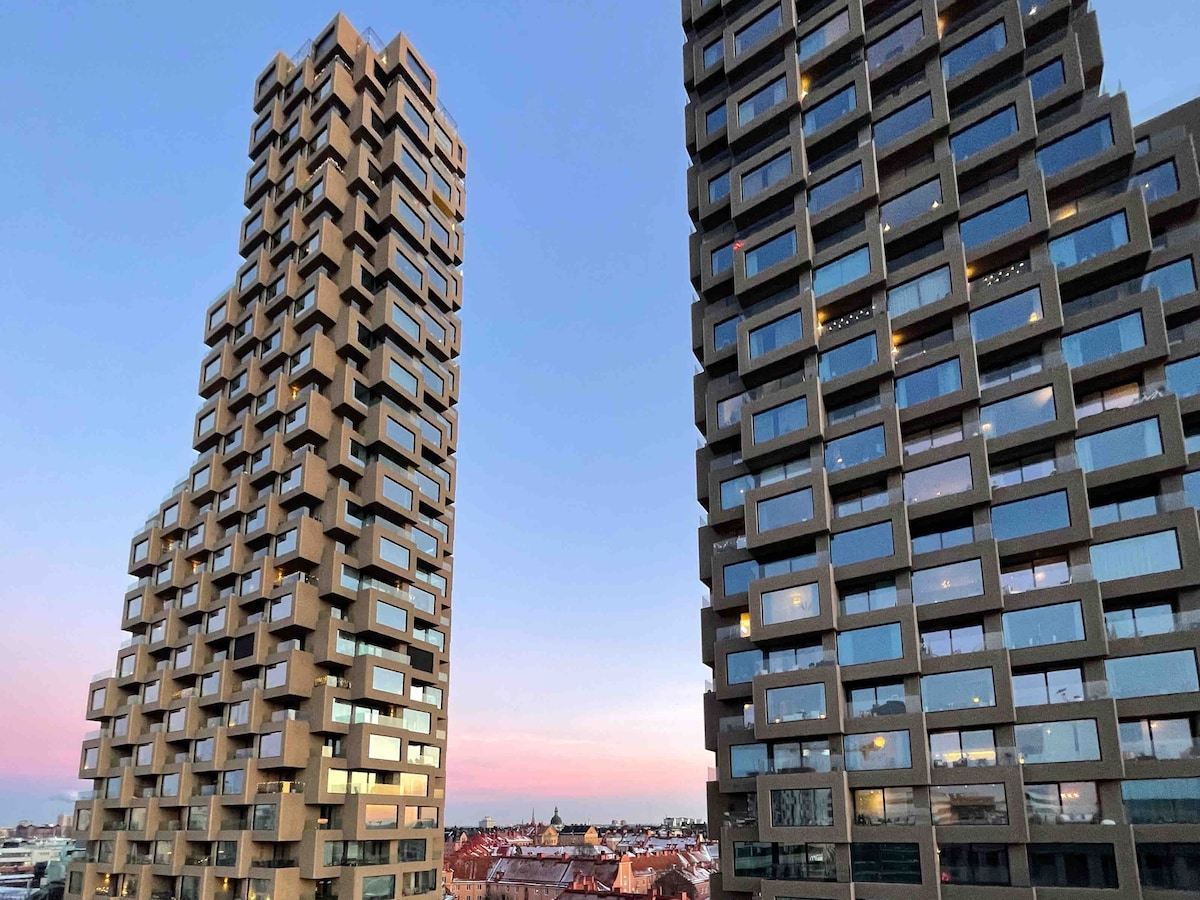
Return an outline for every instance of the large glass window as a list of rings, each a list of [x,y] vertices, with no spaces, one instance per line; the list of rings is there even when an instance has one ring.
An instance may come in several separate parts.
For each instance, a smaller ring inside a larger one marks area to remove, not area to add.
[[[1001,782],[987,784],[947,785],[931,786],[929,790],[932,819],[934,825],[1007,825],[1009,822],[1005,789]]]
[[[1055,843],[1051,844],[1029,844],[1027,848],[1031,884],[1038,887],[1089,888],[1114,889],[1119,887],[1114,847],[1108,843],[1088,843],[1078,844]]]
[[[721,105],[709,111],[706,115],[706,133],[711,134],[726,126],[727,120],[727,110],[726,106],[723,102]]]
[[[709,203],[715,202],[729,195],[730,191],[730,173],[727,171],[710,180],[708,185]]]
[[[878,789],[858,789],[853,792],[854,825],[913,825],[917,823],[918,809],[914,801],[913,789],[909,787],[893,787]]]
[[[774,724],[799,721],[824,719],[826,715],[825,685],[819,682],[814,684],[796,685],[766,689],[767,721]]]
[[[945,462],[905,473],[903,480],[905,503],[916,503],[971,490],[973,486],[970,457],[960,457]]]
[[[898,407],[905,408],[929,401],[961,389],[962,385],[959,363],[959,359],[956,357],[896,379],[895,386],[895,394]]]
[[[849,531],[834,534],[831,539],[831,556],[833,565],[838,566],[848,565],[873,559],[891,556],[894,552],[894,547],[891,521],[888,521]]]
[[[943,202],[940,177],[924,183],[897,197],[880,205],[880,222],[885,232],[902,225],[938,207]]]
[[[1097,581],[1102,582],[1174,570],[1181,568],[1177,538],[1173,529],[1125,539],[1091,545],[1090,551],[1093,574]]]
[[[940,879],[943,884],[980,885],[1007,885],[1011,883],[1007,846],[1003,844],[976,844],[940,843],[938,857],[940,872]]]
[[[1129,243],[1129,236],[1125,213],[1120,212],[1084,226],[1049,242],[1050,257],[1057,269],[1067,268],[1086,262]]]
[[[792,165],[791,154],[790,150],[745,173],[741,178],[741,196],[744,201],[751,199],[792,174]]]
[[[987,243],[1030,223],[1031,219],[1028,195],[1021,194],[962,221],[960,225],[960,235],[963,246],[969,250]]]
[[[862,163],[860,162],[811,187],[808,196],[808,208],[811,215],[827,208],[862,189],[864,184]]]
[[[800,827],[829,826],[833,825],[832,791],[826,788],[808,789],[780,789],[771,791],[771,802],[772,824],[776,827]]]
[[[1080,466],[1086,473],[1160,455],[1163,451],[1157,418],[1150,418],[1076,439],[1076,451]]]
[[[993,146],[1018,131],[1018,121],[1015,106],[1009,106],[950,137],[952,156],[958,161],[962,161]]]
[[[886,448],[884,427],[880,425],[847,435],[828,442],[825,451],[825,466],[830,471],[837,471],[859,465],[884,456]]]
[[[878,883],[920,884],[922,880],[919,843],[872,842],[872,843],[851,843],[852,878],[855,882]]]
[[[797,247],[796,230],[791,230],[751,249],[745,251],[744,261],[747,278],[753,277],[775,265],[796,255]]]
[[[750,359],[754,359],[800,340],[803,335],[801,314],[796,311],[750,331],[748,335]]]
[[[976,341],[983,341],[1028,325],[1040,321],[1043,317],[1040,289],[1035,287],[975,310],[970,315],[970,324],[972,335]]]
[[[977,559],[971,559],[922,570],[917,570],[912,573],[912,595],[914,605],[921,605],[983,595],[983,579],[981,561]]]
[[[850,374],[873,364],[878,360],[876,335],[872,333],[824,352],[820,354],[818,375],[821,381],[827,381]]]
[[[815,582],[802,585],[765,592],[761,596],[763,625],[771,625],[820,615],[820,608],[818,587]]]
[[[809,109],[803,116],[803,134],[807,137],[832,124],[856,108],[856,93],[855,86],[851,84],[821,103]]]
[[[731,243],[713,250],[711,254],[711,270],[713,277],[731,269],[733,265],[733,245]]]
[[[841,632],[838,636],[838,661],[843,666],[863,664],[901,658],[903,654],[900,626],[894,623],[872,627]]]
[[[1052,387],[1048,386],[1043,388],[990,404],[982,406],[980,410],[981,429],[988,439],[994,438],[1020,430],[1051,422],[1056,418],[1056,412]]]
[[[1018,725],[1014,726],[1015,740],[1022,764],[1036,764],[1081,761],[1093,761],[1101,759],[1095,719],[1082,719]]]
[[[1188,257],[1147,272],[1141,279],[1140,289],[1144,291],[1157,288],[1160,295],[1160,299],[1164,302],[1194,291],[1197,287],[1192,259]]]
[[[780,6],[776,6],[769,11],[759,17],[739,31],[735,33],[734,38],[735,54],[741,54],[748,51],[765,39],[782,24],[782,12]]]
[[[1106,117],[1082,128],[1038,150],[1036,154],[1037,163],[1046,177],[1054,175],[1113,146],[1113,137],[1111,120]]]
[[[926,713],[954,710],[981,708],[995,706],[995,696],[992,671],[989,667],[923,676],[921,682],[923,709]]]
[[[870,249],[864,246],[814,269],[813,276],[813,290],[815,296],[820,296],[842,287],[870,273]]]
[[[938,301],[950,295],[952,289],[950,267],[944,266],[888,290],[887,301],[889,315],[895,317]]]
[[[757,506],[757,524],[759,532],[765,532],[811,520],[813,516],[813,507],[812,490],[807,488],[758,501]]]
[[[842,37],[849,33],[850,21],[848,11],[844,10],[840,13],[800,38],[798,44],[798,52],[799,60],[803,61],[810,58]]]
[[[1069,527],[1070,521],[1067,492],[1059,491],[991,507],[993,536],[997,540],[1008,540]]]
[[[869,69],[874,70],[901,56],[924,37],[925,30],[922,16],[918,15],[904,23],[867,47],[867,61]]]
[[[1100,818],[1100,806],[1095,782],[1059,782],[1061,783],[1025,784],[1025,801],[1028,820],[1032,824],[1068,824],[1073,823],[1096,824]]]
[[[1111,696],[1118,699],[1200,691],[1198,683],[1195,652],[1191,649],[1135,656],[1110,658],[1105,661],[1106,672]]]
[[[1146,345],[1141,312],[1134,312],[1129,314],[1062,337],[1062,347],[1065,360],[1070,367],[1077,367],[1109,358]]]
[[[1168,389],[1181,397],[1190,397],[1200,392],[1200,356],[1194,356],[1186,359],[1171,363],[1166,366],[1166,377]]]
[[[1085,640],[1085,636],[1080,601],[1065,603],[1003,613],[1003,626],[1006,648],[1016,649]]]
[[[925,95],[875,123],[874,128],[874,139],[877,147],[884,147],[893,143],[933,119],[933,108],[931,96]]]
[[[942,56],[942,66],[944,77],[948,81],[972,68],[980,62],[1003,49],[1007,43],[1007,37],[1004,22],[1000,21]]]
[[[910,736],[908,730],[859,734],[849,734],[844,736],[845,765],[848,771],[899,769],[911,768]]]
[[[1173,160],[1169,160],[1161,164],[1131,177],[1129,183],[1130,189],[1136,189],[1141,191],[1147,203],[1174,194],[1179,188],[1176,166]]]
[[[1192,778],[1126,780],[1121,784],[1125,808],[1131,824],[1200,824],[1200,778]]]
[[[807,427],[807,399],[802,397],[754,414],[752,418],[752,437],[754,443],[763,443]]]
[[[931,733],[929,737],[931,765],[936,768],[967,766],[996,766],[997,759],[994,736],[991,729]]]
[[[1033,99],[1037,101],[1065,84],[1065,71],[1061,57],[1031,73],[1029,79]]]
[[[1200,843],[1164,843],[1139,841],[1136,846],[1140,884],[1147,887],[1190,893],[1194,895],[1200,894]]]

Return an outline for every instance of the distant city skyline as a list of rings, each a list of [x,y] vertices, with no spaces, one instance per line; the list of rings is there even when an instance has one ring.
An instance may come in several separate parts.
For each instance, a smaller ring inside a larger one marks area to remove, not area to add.
[[[445,10],[351,2],[343,10],[357,24],[409,33],[435,65],[472,152],[462,403],[453,684],[447,770],[447,822],[505,820],[557,805],[596,820],[704,816],[707,752],[703,749],[694,488],[687,264],[679,5],[539,2],[455,3],[455,30],[442,28]],[[10,250],[2,281],[8,316],[0,337],[0,495],[18,515],[0,513],[5,721],[0,741],[0,821],[50,821],[70,809],[77,773],[88,675],[110,664],[121,637],[116,620],[129,538],[194,456],[184,436],[195,411],[201,317],[232,271],[250,112],[247,86],[276,49],[292,52],[330,17],[324,5],[297,1],[285,10],[247,4],[160,9],[32,4],[4,8],[0,20],[19,39],[0,63],[9,91],[9,152],[23,163],[0,228]],[[1106,84],[1127,90],[1135,123],[1199,92],[1195,72],[1145,64],[1145,59],[1186,59],[1200,29],[1188,8],[1171,0],[1094,0],[1105,42]],[[61,60],[88,59],[87,78]]]

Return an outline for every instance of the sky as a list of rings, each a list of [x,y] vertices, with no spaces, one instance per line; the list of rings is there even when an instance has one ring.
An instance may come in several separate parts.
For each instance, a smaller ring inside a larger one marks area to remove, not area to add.
[[[700,661],[693,424],[680,21],[678,0],[414,0],[343,5],[357,28],[407,33],[436,72],[469,154],[446,822],[546,820],[556,804],[568,821],[704,816],[704,782],[711,755],[703,749],[701,697],[707,671]],[[115,660],[129,538],[189,466],[204,307],[233,279],[254,80],[278,49],[290,54],[328,23],[336,8],[315,2],[213,3],[25,3],[0,4],[0,31],[13,37],[0,60],[0,153],[7,201],[0,222],[0,770],[0,824],[67,811],[76,778],[87,681]],[[1108,88],[1124,87],[1137,122],[1200,93],[1200,70],[1188,64],[1200,30],[1191,5],[1172,0],[1092,0],[1100,17]]]

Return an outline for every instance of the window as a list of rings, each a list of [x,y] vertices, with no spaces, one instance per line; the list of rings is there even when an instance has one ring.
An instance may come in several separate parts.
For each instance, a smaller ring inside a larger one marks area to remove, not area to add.
[[[837,876],[834,843],[783,844],[733,841],[734,874],[738,876],[794,881],[835,881]]]
[[[852,718],[899,715],[909,712],[909,705],[906,699],[904,685],[900,683],[848,689],[847,715]]]
[[[841,632],[837,637],[839,664],[844,666],[864,664],[902,658],[903,653],[900,626],[895,623]]]
[[[781,27],[782,23],[782,9],[777,6],[753,21],[734,35],[734,44],[735,54],[739,55],[746,52],[767,38],[772,32]]]
[[[814,684],[798,685],[766,689],[767,722],[775,724],[800,721],[824,719],[826,715],[825,685],[819,682]]]
[[[826,48],[842,37],[849,33],[850,22],[848,11],[843,11],[820,26],[801,37],[798,43],[798,55],[801,62],[810,58]]]
[[[874,128],[874,139],[877,147],[881,148],[896,142],[925,123],[933,120],[933,108],[931,95],[925,95],[875,123]]]
[[[862,162],[860,162],[813,186],[808,192],[808,208],[810,215],[821,211],[852,195],[864,187]]]
[[[1091,843],[1079,844],[1056,843],[1052,844],[1029,844],[1027,848],[1031,884],[1036,887],[1056,887],[1117,889],[1119,885],[1113,844],[1104,843]]]
[[[723,38],[719,38],[703,49],[703,66],[705,71],[715,65],[723,59]]]
[[[1200,824],[1200,778],[1166,778],[1162,779],[1128,780],[1122,782],[1122,795],[1130,824]]]
[[[1031,219],[1027,194],[1021,194],[962,221],[960,225],[960,236],[964,248],[969,250],[987,243],[1030,223]]]
[[[992,673],[990,667],[923,676],[921,682],[923,709],[926,713],[933,712],[981,708],[995,706],[995,697]]]
[[[750,358],[754,359],[800,340],[802,336],[802,320],[799,311],[782,317],[748,332]]]
[[[922,17],[918,16],[908,20],[886,35],[867,47],[867,62],[869,70],[875,70],[893,60],[900,57],[924,37],[925,31]]]
[[[1100,760],[1100,754],[1095,720],[1081,719],[1029,724],[1019,724],[1014,727],[1016,745],[1022,765],[1035,764]]]
[[[1140,884],[1146,887],[1194,893],[1200,892],[1200,845],[1193,843],[1153,843],[1140,841],[1136,844]]]
[[[410,554],[408,549],[399,544],[381,536],[379,542],[379,554],[381,559],[403,568],[408,568],[410,564]]]
[[[852,879],[857,882],[919,884],[921,880],[921,868],[919,844],[915,843],[851,843]]]
[[[771,808],[772,824],[776,827],[800,827],[833,826],[833,816],[832,791],[826,787],[814,789],[784,789],[771,791]]]
[[[996,766],[997,759],[993,731],[987,729],[930,733],[930,753],[931,763],[934,768],[983,766]]]
[[[910,737],[908,730],[844,735],[845,766],[848,771],[857,771],[911,768]]]
[[[841,597],[841,610],[844,615],[848,615],[880,609],[896,607],[897,603],[897,594],[895,584],[889,581],[877,583],[846,591]]]
[[[880,219],[884,232],[904,224],[940,206],[942,200],[941,179],[934,179],[880,205]]]
[[[754,443],[763,443],[807,427],[807,399],[802,397],[752,415],[752,438]]]
[[[792,174],[792,163],[790,150],[779,155],[742,175],[741,180],[741,197],[744,202],[764,192],[774,185]]]
[[[960,162],[997,144],[1008,137],[1018,132],[1018,121],[1015,106],[1009,106],[952,136],[950,140],[952,153],[955,160]]]
[[[1030,74],[1029,78],[1033,99],[1037,101],[1065,84],[1065,72],[1062,59],[1058,58]]]
[[[758,501],[757,506],[757,525],[759,533],[811,520],[813,516],[812,489],[804,489]]]
[[[1076,451],[1082,471],[1090,472],[1156,456],[1163,452],[1157,417],[1150,418],[1076,439]]]
[[[906,472],[903,477],[905,503],[917,503],[971,490],[973,486],[970,457],[960,457],[939,464]]]
[[[929,789],[932,820],[934,825],[1009,825],[1006,795],[1003,783],[986,783],[988,784],[934,785]],[[942,845],[944,854],[946,845]]]
[[[938,630],[921,630],[920,635],[921,652],[923,657],[935,657],[980,652],[987,648],[982,625],[971,624]]]
[[[727,171],[709,180],[708,188],[709,202],[715,202],[729,195],[730,191],[730,173]]]
[[[1064,669],[1013,675],[1014,706],[1036,706],[1060,703],[1078,702],[1086,698],[1091,699],[1095,694],[1083,683],[1081,670],[1077,668]]]
[[[1176,166],[1173,160],[1168,161],[1131,177],[1129,183],[1130,189],[1136,189],[1141,191],[1147,203],[1169,196],[1178,191],[1179,185]]]
[[[1105,661],[1106,672],[1111,696],[1118,699],[1200,691],[1198,683],[1195,654],[1193,650],[1176,651],[1136,656],[1111,658]]]
[[[873,364],[878,360],[876,336],[873,332],[860,338],[821,353],[819,360],[819,377],[821,381],[827,381],[847,375]]]
[[[768,269],[796,255],[797,249],[796,231],[793,229],[745,252],[744,258],[746,277],[751,278]]]
[[[851,84],[823,102],[811,108],[803,116],[803,135],[808,137],[832,124],[856,108],[856,93],[855,86]]]
[[[832,440],[826,445],[825,456],[825,467],[831,471],[839,471],[883,457],[886,451],[885,433],[883,426],[876,426]]]
[[[813,289],[816,296],[827,294],[871,273],[869,248],[865,246],[816,268],[813,273]]]
[[[1064,357],[1069,366],[1076,367],[1103,360],[1145,345],[1145,340],[1141,312],[1136,312],[1063,337],[1062,346]]]
[[[762,617],[764,626],[818,616],[820,609],[818,588],[816,583],[802,585],[762,593]]]
[[[896,379],[895,390],[897,405],[903,408],[930,401],[958,390],[962,387],[959,361],[956,357],[949,360]]]
[[[980,410],[981,430],[990,439],[1024,429],[1051,422],[1056,418],[1056,412],[1052,387],[1048,386],[1040,389],[982,406]]]
[[[1003,844],[974,844],[940,843],[939,850],[940,881],[944,884],[979,885],[1007,885],[1011,884],[1007,846]]]
[[[739,102],[737,106],[738,126],[745,126],[774,107],[787,99],[788,90],[786,77],[782,76],[746,99]]]
[[[264,758],[281,756],[282,750],[282,732],[277,731],[262,735],[259,738],[258,756]]]
[[[1181,565],[1177,539],[1173,529],[1125,539],[1092,545],[1090,549],[1093,572],[1096,580],[1101,582],[1180,569]]]
[[[1150,759],[1167,760],[1192,758],[1196,744],[1188,718],[1173,719],[1147,719],[1119,723],[1120,747],[1126,759]]]
[[[731,243],[712,251],[711,256],[711,267],[712,275],[716,276],[731,269],[733,265],[733,244]]]
[[[376,759],[396,761],[401,761],[401,746],[402,742],[400,738],[378,734],[369,734],[367,756]]]
[[[711,134],[725,126],[727,121],[727,109],[724,103],[720,105],[706,114],[706,133]]]
[[[1037,162],[1044,175],[1048,178],[1108,149],[1113,146],[1113,138],[1111,120],[1107,116],[1039,149],[1036,154]]]
[[[1035,287],[974,311],[970,314],[970,323],[972,335],[976,341],[983,341],[1040,321],[1044,315],[1041,302],[1040,289]]]
[[[992,511],[993,536],[997,541],[1014,539],[1067,527],[1071,525],[1066,490],[993,506]]]
[[[894,553],[894,547],[891,521],[889,521],[835,534],[831,538],[831,556],[833,565],[842,566],[890,556]]]
[[[1167,389],[1181,397],[1190,397],[1200,392],[1200,355],[1176,362],[1170,363],[1166,366]]]
[[[931,568],[913,571],[912,576],[912,595],[914,605],[921,605],[983,595],[983,579],[981,561],[977,558]]]
[[[393,900],[396,896],[395,881],[396,875],[367,875],[362,878],[362,900]],[[421,873],[408,873],[412,875]]]
[[[1003,613],[1003,626],[1006,648],[1017,649],[1085,640],[1086,636],[1082,620],[1081,605],[1077,600],[1073,602],[1033,608]]]
[[[950,269],[947,265],[890,289],[887,294],[888,311],[890,316],[895,317],[933,303],[950,295],[952,290]]]
[[[404,696],[404,673],[395,671],[378,666],[372,666],[372,690]]]
[[[944,77],[948,81],[969,70],[987,58],[1003,49],[1007,43],[1007,37],[1004,22],[1000,21],[955,48],[941,57]]]
[[[1086,262],[1129,243],[1129,237],[1125,213],[1121,212],[1084,226],[1049,242],[1051,260],[1057,268],[1062,269]]]

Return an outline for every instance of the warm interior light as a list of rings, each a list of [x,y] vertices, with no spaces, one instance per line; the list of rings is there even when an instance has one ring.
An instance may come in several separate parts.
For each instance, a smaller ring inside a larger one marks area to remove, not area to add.
[[[872,746],[877,749],[883,749],[886,745],[886,739],[882,735],[878,735],[872,742]]]

